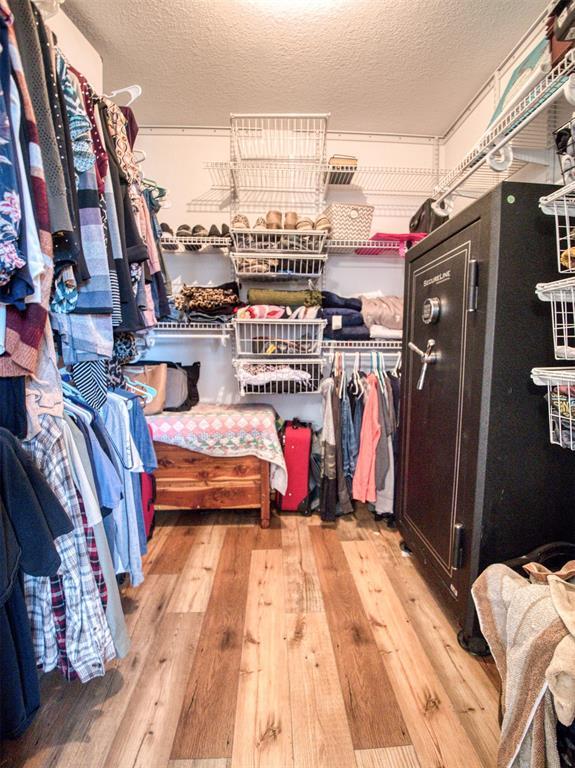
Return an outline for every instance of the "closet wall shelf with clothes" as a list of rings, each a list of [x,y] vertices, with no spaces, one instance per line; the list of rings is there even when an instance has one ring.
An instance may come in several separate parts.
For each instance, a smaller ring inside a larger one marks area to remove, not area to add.
[[[244,252],[240,253],[230,252],[230,256],[236,277],[242,281],[317,281],[321,279],[327,259],[327,254],[303,254],[276,252],[267,253],[261,251],[252,253]]]
[[[575,273],[575,180],[550,195],[541,198],[538,204],[544,213],[555,216],[557,263],[559,273]]]
[[[493,186],[504,179],[504,175],[516,161],[525,164],[521,157],[521,150],[548,150],[549,142],[549,120],[554,117],[549,108],[561,94],[571,75],[575,70],[575,48],[568,51],[561,60],[516,106],[489,128],[456,168],[444,175],[435,187],[433,196],[439,204],[450,198],[464,187],[473,186],[475,177],[479,171],[488,170],[489,178],[494,175]],[[504,161],[502,173],[498,173],[493,170],[498,165],[497,160]],[[530,126],[539,129],[529,133]],[[508,144],[513,140],[513,152]],[[481,192],[487,191],[482,184]]]
[[[531,378],[536,385],[547,387],[547,400],[549,427],[549,436],[551,444],[557,445],[575,451],[575,368],[534,368],[531,372]]]

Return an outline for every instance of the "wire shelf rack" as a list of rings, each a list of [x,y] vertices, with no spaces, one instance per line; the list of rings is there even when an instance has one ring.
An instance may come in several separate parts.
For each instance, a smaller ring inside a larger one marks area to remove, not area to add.
[[[541,198],[539,202],[540,207],[546,214],[553,215],[555,220],[557,265],[559,273],[575,273],[575,181],[548,196]]]
[[[305,281],[309,280],[316,281],[322,277],[323,271],[327,258],[326,254],[297,255],[293,254],[288,255],[280,253],[272,255],[267,255],[261,252],[254,254],[231,252],[230,256],[237,278],[241,280],[272,281]]]
[[[225,212],[229,209],[231,200],[230,195],[230,186],[229,179],[224,187],[214,184],[210,188],[200,195],[194,198],[187,203],[187,213],[204,212]]]
[[[160,241],[161,246],[167,250],[175,250],[175,246],[179,250],[185,250],[186,246],[190,247],[194,250],[199,250],[203,248],[229,248],[231,244],[231,237],[177,237],[163,236]]]
[[[324,358],[311,359],[307,358],[284,358],[276,360],[254,358],[256,359],[235,359],[234,364],[241,395],[260,394],[307,394],[318,393],[322,379],[322,374],[324,363]]]
[[[335,186],[352,185],[360,188],[364,193],[372,195],[381,195],[381,194],[430,196],[436,181],[436,174],[431,168],[411,168],[368,166],[329,166],[325,167],[323,179],[328,186]]]
[[[396,240],[352,239],[327,239],[327,246],[328,253],[348,253],[352,251],[362,250],[362,255],[382,255],[387,254],[391,256],[399,256],[401,252],[401,244]]]
[[[536,286],[536,293],[539,299],[550,303],[552,320],[555,360],[575,360],[575,277],[547,283],[541,283]]]
[[[575,368],[534,368],[530,374],[535,384],[547,387],[547,397],[549,432],[550,443],[575,451]]]
[[[153,330],[153,334],[161,339],[172,340],[180,340],[192,338],[205,339],[215,339],[220,341],[224,346],[231,337],[233,329],[231,323],[204,322],[160,321]]]
[[[236,349],[238,356],[261,356],[288,357],[319,356],[322,351],[323,332],[326,324],[326,320],[299,320],[283,319],[273,320],[241,319],[235,318],[233,324],[235,331],[235,337]]]
[[[279,159],[284,160],[300,160],[319,163],[325,160],[328,113],[308,114],[247,114],[231,114],[230,119],[231,134],[230,155],[232,162]]]
[[[322,345],[323,351],[329,353],[338,351],[343,352],[357,352],[368,353],[372,351],[381,352],[387,352],[395,354],[401,352],[403,343],[401,339],[373,339],[362,341],[341,341],[324,339]]]
[[[500,151],[520,132],[524,133],[526,126],[537,118],[542,112],[548,108],[559,94],[562,87],[567,81],[569,76],[575,69],[575,50],[569,50],[564,57],[518,104],[486,131],[480,140],[455,168],[444,175],[434,189],[434,197],[440,202],[451,195],[482,167],[491,153]],[[548,135],[543,147],[547,147]]]
[[[265,230],[243,229],[233,229],[231,233],[235,250],[244,252],[276,250],[284,252],[303,252],[319,254],[323,252],[327,233],[323,231],[313,230]]]

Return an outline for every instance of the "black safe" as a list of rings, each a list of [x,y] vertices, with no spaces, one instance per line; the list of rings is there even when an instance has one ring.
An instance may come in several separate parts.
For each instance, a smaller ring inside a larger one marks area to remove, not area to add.
[[[554,360],[550,307],[535,297],[535,283],[560,279],[556,265],[554,218],[539,211],[538,199],[556,188],[544,185],[504,182],[408,251],[406,267],[398,524],[403,537],[425,575],[462,628],[463,644],[479,635],[470,590],[473,581],[486,566],[526,554],[538,546],[555,541],[575,542],[575,455],[549,442],[545,388],[532,385],[530,374],[532,367],[563,364]]]

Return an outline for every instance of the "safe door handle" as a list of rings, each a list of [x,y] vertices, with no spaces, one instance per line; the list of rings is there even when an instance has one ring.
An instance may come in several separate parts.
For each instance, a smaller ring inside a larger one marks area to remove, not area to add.
[[[434,339],[429,339],[427,343],[427,347],[425,351],[422,350],[412,342],[407,342],[410,349],[420,356],[422,365],[420,375],[416,386],[417,390],[422,390],[423,388],[428,366],[437,363],[437,353],[433,351],[433,349],[436,343]]]

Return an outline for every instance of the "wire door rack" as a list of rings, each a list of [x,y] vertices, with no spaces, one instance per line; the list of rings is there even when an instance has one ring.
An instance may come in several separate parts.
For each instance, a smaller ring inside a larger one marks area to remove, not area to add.
[[[541,283],[536,286],[536,293],[539,299],[550,303],[551,307],[555,360],[575,360],[575,277],[547,283]]]
[[[555,218],[556,248],[558,271],[562,273],[575,273],[575,181],[548,196],[540,198],[539,203],[541,210]]]
[[[294,281],[310,281],[314,284],[322,278],[324,266],[327,260],[327,254],[307,254],[303,255],[287,253],[268,254],[264,252],[255,253],[229,253],[236,277],[241,281],[269,281],[273,282]]]
[[[547,386],[547,397],[549,432],[550,443],[575,451],[575,368],[533,368],[531,374],[531,378],[536,385]]]
[[[324,364],[324,358],[305,358],[253,359],[234,359],[234,364],[241,395],[260,394],[310,394],[319,392]]]
[[[321,355],[322,351],[323,332],[326,324],[325,320],[312,320],[268,319],[260,320],[235,318],[233,324],[235,331],[236,353],[240,356],[257,356],[290,357],[313,356]]]

